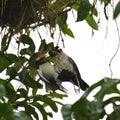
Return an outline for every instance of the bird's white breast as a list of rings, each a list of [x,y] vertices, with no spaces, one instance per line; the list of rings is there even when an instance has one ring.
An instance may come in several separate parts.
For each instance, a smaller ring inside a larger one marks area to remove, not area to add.
[[[55,79],[58,75],[55,70],[53,65],[47,62],[48,63],[45,63],[41,65],[40,65],[39,69],[44,77],[47,79]]]

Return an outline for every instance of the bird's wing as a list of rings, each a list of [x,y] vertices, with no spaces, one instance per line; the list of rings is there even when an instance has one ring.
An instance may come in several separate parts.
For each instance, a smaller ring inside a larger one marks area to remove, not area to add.
[[[68,61],[70,61],[70,62],[73,66],[74,69],[77,74],[78,79],[82,80],[81,79],[81,76],[77,66],[76,64],[71,57],[68,57]]]
[[[42,72],[40,70],[38,70],[38,74],[40,78],[45,82],[46,85],[48,85],[54,91],[58,89],[63,92],[68,93],[68,91],[60,84],[59,86],[56,82],[56,81],[49,81],[42,75]],[[54,86],[52,87],[52,86]],[[54,88],[53,88],[54,87]]]
[[[62,81],[63,82],[68,81],[72,81],[70,80],[75,79],[75,77],[74,73],[68,70],[64,69],[60,72],[59,71],[58,79]]]
[[[37,71],[39,76],[46,84],[50,84],[50,80],[49,82],[43,75],[41,71],[41,70],[38,69]]]
[[[80,73],[76,64],[73,60],[72,58],[68,57],[68,59],[71,63],[72,64],[73,64],[74,69],[76,72],[77,77],[79,81],[80,87],[82,90],[87,90],[85,89],[89,87],[89,86],[81,77]]]

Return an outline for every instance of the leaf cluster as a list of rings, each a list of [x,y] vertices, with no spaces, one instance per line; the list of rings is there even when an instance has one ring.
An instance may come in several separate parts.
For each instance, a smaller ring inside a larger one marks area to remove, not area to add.
[[[53,112],[57,112],[58,108],[57,103],[61,104],[63,104],[58,101],[55,101],[54,98],[63,99],[61,98],[66,97],[66,95],[58,93],[51,93],[49,88],[47,92],[43,94],[44,90],[43,89],[43,85],[40,79],[37,75],[37,70],[35,65],[35,61],[39,54],[44,52],[48,52],[51,47],[52,43],[48,44],[47,45],[44,39],[41,44],[39,49],[39,53],[35,51],[35,45],[32,38],[25,34],[21,34],[19,38],[19,45],[23,44],[21,45],[26,46],[20,49],[19,50],[19,55],[17,55],[10,53],[4,52],[0,54],[0,73],[4,72],[7,74],[2,78],[0,78],[0,119],[3,120],[30,120],[34,119],[39,120],[39,114],[40,112],[44,120],[48,120],[48,116],[53,118],[53,113],[45,110],[48,105],[52,110]],[[5,45],[6,44],[2,40],[2,49],[4,49]],[[5,40],[5,39],[6,38],[2,39]],[[49,60],[51,60],[50,57]]]
[[[11,33],[11,29],[13,32],[12,36],[17,33],[21,33],[21,31],[30,29],[30,31],[39,27],[43,26],[47,27],[47,25],[49,26],[49,30],[52,37],[54,36],[54,33],[57,26],[59,27],[60,37],[61,35],[61,39],[63,42],[63,39],[62,34],[67,35],[74,38],[74,35],[68,24],[67,25],[68,15],[69,11],[76,11],[77,15],[76,20],[76,22],[79,22],[85,20],[92,29],[97,30],[98,30],[99,17],[98,14],[97,2],[101,2],[101,4],[104,4],[104,12],[106,19],[108,19],[107,12],[107,7],[110,3],[111,5],[111,0],[100,0],[98,1],[94,0],[92,4],[89,0],[43,0],[42,1],[38,0],[12,0],[6,1],[0,1],[1,6],[0,7],[0,26],[2,29],[3,30],[4,28],[8,30],[8,33]],[[115,8],[113,18],[116,19],[120,12],[119,5],[119,1],[117,5]]]
[[[119,113],[120,111],[120,88],[119,90],[118,85],[120,85],[120,81],[119,79],[115,79],[105,78],[93,85],[89,88],[88,89],[77,102],[72,105],[73,104],[67,104],[62,107],[62,113],[64,120],[72,120],[73,117],[76,120],[96,120],[103,119],[106,115],[106,120],[118,120],[120,117]],[[107,106],[109,105],[112,104],[113,110],[109,115],[106,109]],[[98,87],[99,89],[95,94],[95,95],[91,97],[95,98],[93,100],[89,99],[90,96],[93,91],[97,89]],[[107,99],[106,96],[109,95],[109,96]]]
[[[111,5],[111,0],[102,0],[96,1],[96,0],[92,3],[88,0],[43,0],[42,1],[38,0],[15,0],[3,1],[4,0],[0,1],[0,26],[2,29],[7,28],[10,34],[11,29],[13,32],[14,30],[14,34],[18,33],[29,28],[30,30],[33,29],[38,28],[38,26],[44,26],[49,25],[50,31],[58,25],[60,29],[60,33],[61,32],[65,35],[67,35],[74,38],[74,35],[72,31],[69,27],[67,23],[68,16],[68,12],[71,11],[75,10],[77,13],[76,23],[77,22],[79,22],[85,20],[92,29],[97,30],[98,30],[99,17],[98,15],[97,2],[102,2],[100,3],[104,4],[104,13],[106,18],[108,19],[107,12],[107,7],[110,3]],[[120,12],[119,1],[115,8],[113,18],[116,19]],[[51,36],[53,36],[55,32],[51,32]],[[10,32],[9,30],[10,28]]]

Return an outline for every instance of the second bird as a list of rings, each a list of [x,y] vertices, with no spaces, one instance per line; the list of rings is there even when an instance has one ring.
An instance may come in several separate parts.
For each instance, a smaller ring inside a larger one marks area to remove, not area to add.
[[[59,75],[56,71],[54,65],[53,65],[45,60],[45,54],[40,54],[40,55],[36,60],[36,64],[37,70],[39,75],[42,80],[42,82],[43,80],[45,84],[54,92],[56,91],[54,90],[59,90],[65,92],[67,92],[67,90],[62,86],[58,77]]]
[[[52,48],[49,52],[49,53],[51,57],[55,57],[56,59],[55,63],[54,63],[56,71],[59,73],[59,77],[58,77],[61,81],[62,79],[62,82],[66,81],[70,82],[79,87],[80,90],[81,88],[84,92],[89,86],[81,77],[80,73],[76,64],[71,57],[70,57],[63,52],[62,49],[60,49],[57,45],[56,47],[52,47]]]

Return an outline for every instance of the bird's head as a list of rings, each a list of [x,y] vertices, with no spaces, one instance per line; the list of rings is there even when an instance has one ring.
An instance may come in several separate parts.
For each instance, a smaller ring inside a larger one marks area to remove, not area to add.
[[[55,48],[53,43],[53,47],[52,45],[50,52],[49,50],[49,55],[52,57],[56,56],[58,53],[62,51],[63,50],[58,47],[60,46],[55,46]]]

